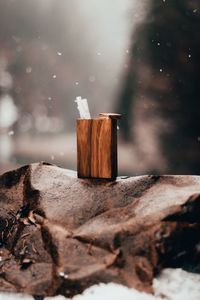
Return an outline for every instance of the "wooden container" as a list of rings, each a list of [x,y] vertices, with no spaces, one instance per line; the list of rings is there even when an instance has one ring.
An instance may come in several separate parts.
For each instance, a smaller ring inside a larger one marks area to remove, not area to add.
[[[77,119],[77,162],[78,178],[101,178],[114,180],[117,176],[118,171],[117,164],[117,120],[122,116],[118,114],[101,113],[98,118],[94,119]]]

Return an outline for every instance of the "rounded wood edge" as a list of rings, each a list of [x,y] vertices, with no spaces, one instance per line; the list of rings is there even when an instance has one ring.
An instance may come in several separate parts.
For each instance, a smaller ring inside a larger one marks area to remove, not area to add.
[[[99,116],[101,118],[106,118],[117,119],[121,119],[122,115],[117,113],[100,113]]]

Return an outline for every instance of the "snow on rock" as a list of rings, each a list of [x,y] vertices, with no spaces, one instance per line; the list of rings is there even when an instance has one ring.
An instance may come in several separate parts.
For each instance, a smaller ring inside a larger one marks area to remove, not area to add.
[[[144,293],[139,292],[133,289],[130,289],[124,286],[113,283],[107,284],[105,284],[101,283],[103,284],[96,285],[89,288],[82,294],[73,297],[73,300],[128,300],[153,300],[157,299],[161,300],[161,298],[155,298],[154,296]],[[0,300],[34,300],[33,297],[27,295],[17,294],[0,293]],[[44,299],[46,300],[66,300],[68,299],[63,296],[58,296],[54,297],[48,297]]]
[[[156,296],[160,296],[160,298],[163,294],[165,296],[167,300],[199,300],[200,298],[200,274],[190,273],[185,271],[181,269],[166,269],[162,271],[161,275],[157,278],[154,279],[153,284],[154,291]]]
[[[112,283],[108,284],[101,284],[94,286],[93,286],[85,291],[82,295],[78,295],[73,298],[73,300],[124,300],[153,300],[156,298],[153,296],[145,293],[139,292],[134,289],[130,289],[124,286]]]
[[[1,292],[0,295],[0,300],[34,300],[33,297],[25,294],[19,294],[9,293],[5,293]]]
[[[45,300],[65,300],[69,299],[63,296],[59,295],[60,296],[50,297],[46,297]]]
[[[200,300],[200,274],[196,274],[187,272],[180,269],[165,269],[158,278],[154,278],[153,285],[155,296],[137,291],[134,289],[130,289],[124,286],[112,283],[108,284],[101,284],[93,286],[84,291],[84,293],[73,297],[73,300],[139,300]],[[0,300],[34,300],[32,296],[21,294],[4,293],[0,293]],[[60,295],[55,297],[48,297],[44,300],[64,300],[68,299]]]

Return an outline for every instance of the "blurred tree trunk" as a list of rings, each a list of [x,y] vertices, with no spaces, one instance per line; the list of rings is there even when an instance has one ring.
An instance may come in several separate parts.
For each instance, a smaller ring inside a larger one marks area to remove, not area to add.
[[[125,121],[121,125],[122,132],[125,139],[133,141],[135,149],[142,166],[140,170],[148,172],[161,172],[189,174],[200,174],[200,91],[199,76],[200,62],[199,57],[200,39],[199,35],[200,29],[200,6],[199,1],[195,0],[191,1],[181,0],[152,0],[149,6],[149,11],[143,23],[139,25],[137,31],[133,36],[131,55],[128,68],[124,78],[124,82],[118,104],[118,110],[125,114]]]

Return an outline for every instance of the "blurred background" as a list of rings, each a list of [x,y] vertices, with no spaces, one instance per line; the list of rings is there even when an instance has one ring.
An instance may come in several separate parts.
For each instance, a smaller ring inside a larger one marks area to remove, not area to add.
[[[75,126],[78,113],[74,100],[79,96],[87,98],[92,116],[96,116],[101,112],[116,112],[124,114],[119,126],[119,173],[125,175],[135,175],[147,173],[200,174],[200,86],[199,77],[200,61],[199,57],[200,41],[200,0],[117,0],[113,1],[101,0],[41,0],[0,0],[0,151],[0,173],[24,164],[39,161],[44,161],[67,168],[76,169],[76,145]]]

